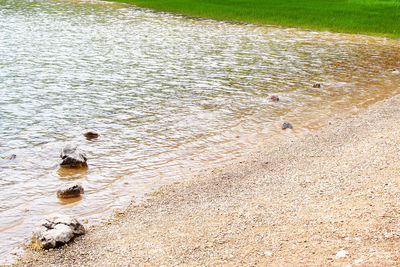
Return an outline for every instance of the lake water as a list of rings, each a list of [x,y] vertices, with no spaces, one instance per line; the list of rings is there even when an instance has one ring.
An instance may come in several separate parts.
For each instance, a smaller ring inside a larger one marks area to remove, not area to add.
[[[51,212],[60,212],[77,216],[94,224],[107,217],[113,209],[125,207],[133,197],[139,201],[148,192],[162,185],[194,175],[204,168],[216,167],[256,149],[258,144],[321,127],[334,114],[351,111],[399,93],[400,77],[392,69],[400,69],[400,41],[364,36],[226,23],[206,20],[197,20],[135,8],[127,5],[92,1],[43,0],[0,0],[0,260],[0,264],[9,262],[18,245],[29,237],[36,221]],[[78,144],[87,153],[89,169],[82,171],[68,171],[59,168],[60,149],[69,142]],[[56,189],[73,182],[84,185],[85,193],[80,199],[62,201],[56,197]],[[99,139],[87,141],[82,134],[90,128],[100,133]],[[283,121],[292,122],[294,131],[284,132],[280,128]],[[278,95],[281,100],[276,103],[268,100],[269,95]],[[312,88],[313,83],[321,83],[321,88]],[[17,156],[13,161],[6,158],[13,154]]]

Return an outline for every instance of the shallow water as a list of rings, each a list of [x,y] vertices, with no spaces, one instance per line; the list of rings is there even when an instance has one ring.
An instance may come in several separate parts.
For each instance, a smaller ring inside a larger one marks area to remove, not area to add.
[[[400,68],[400,41],[363,36],[317,32],[199,20],[157,13],[120,4],[89,1],[35,0],[0,0],[0,259],[0,264],[9,262],[17,244],[22,242],[30,235],[35,221],[52,212],[61,212],[78,216],[94,223],[109,215],[112,210],[126,206],[133,196],[140,200],[144,194],[161,185],[198,173],[201,169],[218,166],[230,160],[241,157],[256,147],[258,143],[320,127],[334,114],[351,111],[399,93],[400,75],[391,71]],[[59,169],[59,150],[68,142],[76,143],[87,152],[89,169],[77,172]],[[80,198],[64,202],[56,197],[57,188],[72,182],[82,183],[86,193]],[[89,128],[101,133],[99,139],[88,141],[82,135]],[[289,121],[295,126],[293,131],[283,133],[280,126],[283,121]],[[276,103],[268,101],[268,95],[278,95],[281,101]],[[6,158],[13,154],[17,155],[15,161]],[[317,82],[322,84],[321,88],[311,87]]]

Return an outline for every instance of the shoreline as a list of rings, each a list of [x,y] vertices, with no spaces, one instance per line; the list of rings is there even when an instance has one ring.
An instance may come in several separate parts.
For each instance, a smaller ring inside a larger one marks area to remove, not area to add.
[[[396,22],[399,18],[398,12],[400,7],[398,3],[391,1],[384,3],[380,3],[372,1],[356,1],[345,3],[339,1],[323,2],[312,0],[308,0],[305,2],[284,2],[272,0],[266,1],[257,0],[230,2],[225,1],[215,2],[189,0],[181,1],[170,1],[167,3],[161,0],[107,0],[105,1],[127,4],[139,8],[149,9],[155,12],[168,13],[195,19],[209,19],[219,21],[236,23],[289,28],[317,31],[328,31],[338,33],[358,34],[365,35],[396,39],[400,39],[400,28]]]
[[[400,195],[400,162],[400,134],[396,126],[400,120],[400,95],[373,104],[355,115],[347,114],[332,118],[329,123],[321,129],[289,138],[274,147],[266,147],[262,144],[256,149],[262,151],[251,154],[247,158],[210,171],[206,174],[162,187],[151,194],[150,198],[137,205],[131,204],[125,211],[118,213],[105,224],[89,228],[88,233],[64,247],[48,251],[36,251],[28,249],[15,265],[91,265],[95,264],[174,265],[311,265],[344,264],[379,265],[400,263],[400,231],[398,227],[400,216],[397,200]]]

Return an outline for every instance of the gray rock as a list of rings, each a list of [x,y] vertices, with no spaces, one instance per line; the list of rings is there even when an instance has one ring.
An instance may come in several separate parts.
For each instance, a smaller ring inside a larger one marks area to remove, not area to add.
[[[62,157],[61,167],[68,168],[78,168],[87,167],[87,162],[86,164],[87,159],[85,153],[79,149],[78,149],[76,145],[67,144],[63,149],[60,155],[61,159]]]
[[[39,222],[36,229],[34,231],[32,238],[32,245],[37,248],[48,249],[58,247],[63,245],[67,243],[71,240],[76,236],[84,234],[85,230],[84,226],[71,216],[58,214],[51,214],[44,219]]]
[[[61,189],[57,191],[57,196],[60,198],[68,198],[79,197],[81,193],[82,195],[84,192],[84,188],[80,185],[76,184],[76,185],[66,187]]]
[[[284,130],[287,129],[293,129],[292,125],[290,123],[286,122],[285,121],[282,125],[282,129]]]

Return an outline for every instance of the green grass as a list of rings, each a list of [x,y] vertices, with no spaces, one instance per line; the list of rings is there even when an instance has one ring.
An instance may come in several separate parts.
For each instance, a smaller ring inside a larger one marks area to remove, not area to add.
[[[195,17],[209,18],[221,20],[259,24],[279,25],[289,27],[296,27],[308,29],[327,30],[338,32],[354,33],[358,33],[383,36],[395,38],[400,38],[400,0],[115,0],[113,1],[129,3],[142,7]]]

